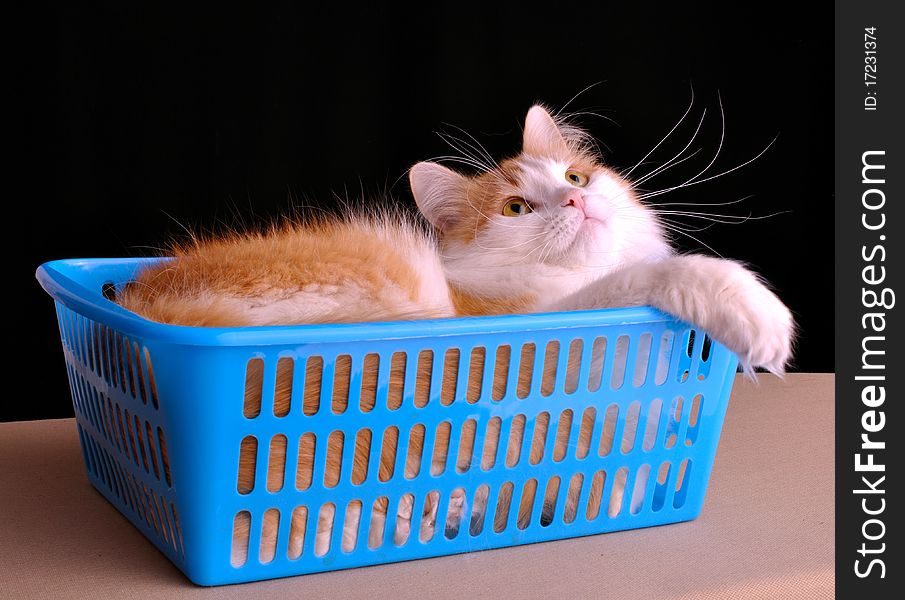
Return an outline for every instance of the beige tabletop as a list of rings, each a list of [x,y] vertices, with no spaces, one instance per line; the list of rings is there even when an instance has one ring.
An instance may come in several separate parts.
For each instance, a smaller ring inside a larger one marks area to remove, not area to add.
[[[832,598],[834,587],[834,376],[830,374],[792,374],[783,381],[763,374],[757,384],[741,378],[735,384],[702,516],[691,522],[533,545],[218,588],[200,588],[190,582],[90,485],[85,475],[73,419],[0,424],[0,598],[266,599],[271,598],[463,599],[484,598],[745,599]]]

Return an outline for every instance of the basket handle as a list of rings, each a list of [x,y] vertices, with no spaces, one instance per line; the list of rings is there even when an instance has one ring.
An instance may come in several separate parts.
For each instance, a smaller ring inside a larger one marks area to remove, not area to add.
[[[130,280],[138,270],[161,259],[151,259],[77,259],[49,261],[39,266],[35,273],[36,278],[43,289],[58,302],[93,320],[106,323],[122,330],[146,329],[150,323],[105,297],[102,292],[102,286],[109,282],[120,285]],[[84,278],[78,281],[67,275],[76,268]]]

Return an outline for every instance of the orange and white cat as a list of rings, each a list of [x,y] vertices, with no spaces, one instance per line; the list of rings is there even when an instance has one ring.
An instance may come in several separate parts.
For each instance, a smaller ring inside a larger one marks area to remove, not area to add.
[[[558,123],[542,106],[534,106],[526,116],[522,151],[513,158],[486,164],[477,175],[465,175],[433,162],[420,162],[409,171],[413,196],[431,230],[394,214],[352,216],[276,227],[265,233],[236,235],[204,240],[174,249],[174,260],[148,269],[117,298],[123,306],[155,321],[192,326],[238,326],[377,321],[651,305],[700,327],[737,354],[747,372],[759,366],[780,375],[791,355],[794,326],[790,312],[753,272],[736,262],[699,255],[680,255],[672,248],[654,212],[639,201],[630,183],[602,164],[580,130]],[[412,505],[397,515],[396,534],[407,537]],[[434,527],[437,503],[426,505],[422,526]],[[239,480],[253,478],[254,464],[240,465]],[[329,543],[329,528],[318,524],[318,545]]]

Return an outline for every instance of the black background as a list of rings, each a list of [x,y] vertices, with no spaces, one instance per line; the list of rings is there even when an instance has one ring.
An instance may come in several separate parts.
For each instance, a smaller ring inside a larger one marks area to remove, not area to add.
[[[568,111],[588,112],[579,119],[601,143],[608,163],[621,169],[634,165],[667,133],[686,109],[692,85],[696,98],[687,122],[635,174],[645,173],[673,156],[687,143],[703,110],[708,115],[692,149],[702,148],[696,157],[645,185],[652,190],[679,184],[702,169],[720,144],[719,97],[725,110],[726,140],[712,173],[719,173],[749,160],[778,138],[760,159],[724,177],[656,198],[657,202],[726,202],[752,196],[737,205],[689,208],[738,215],[778,215],[737,225],[719,224],[693,235],[724,256],[746,261],[766,277],[796,314],[801,332],[793,371],[832,371],[832,81],[832,28],[820,26],[830,18],[793,3],[720,5],[664,3],[660,6],[597,2],[532,10],[523,4],[468,7],[369,8],[362,9],[259,4],[242,10],[167,9],[121,3],[102,8],[63,8],[43,14],[23,50],[14,89],[24,102],[22,145],[25,216],[14,226],[23,243],[14,283],[22,314],[14,323],[21,355],[13,373],[41,391],[1,405],[0,420],[72,416],[51,301],[32,278],[36,266],[54,258],[146,255],[183,230],[261,223],[300,204],[335,205],[337,195],[355,206],[385,193],[411,204],[404,171],[416,161],[450,153],[435,131],[461,126],[499,156],[518,151],[523,114],[537,100],[558,109],[588,85],[600,82],[569,104]],[[679,236],[681,249],[710,251],[697,241]]]

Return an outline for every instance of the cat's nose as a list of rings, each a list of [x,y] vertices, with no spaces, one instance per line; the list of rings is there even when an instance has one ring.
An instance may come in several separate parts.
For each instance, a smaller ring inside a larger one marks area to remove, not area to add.
[[[579,209],[583,213],[585,213],[585,202],[581,193],[579,190],[569,190],[561,205],[563,207],[573,206]]]

